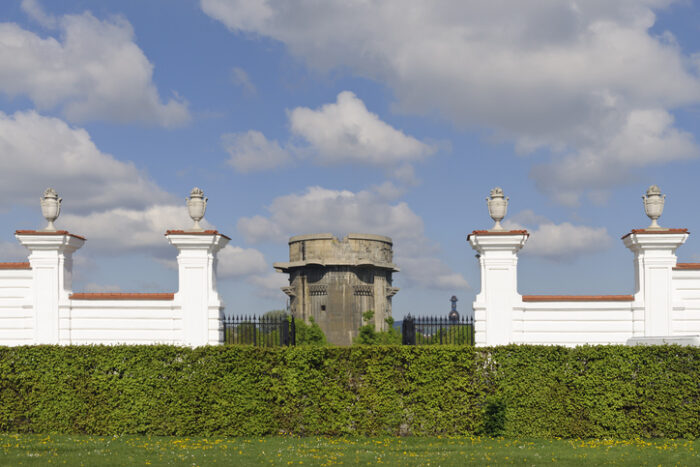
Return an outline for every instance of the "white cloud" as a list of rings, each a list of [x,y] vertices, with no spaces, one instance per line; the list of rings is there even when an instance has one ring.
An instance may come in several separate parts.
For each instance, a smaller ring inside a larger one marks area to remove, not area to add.
[[[53,186],[64,199],[62,207],[64,213],[116,206],[130,208],[172,201],[173,197],[164,191],[131,163],[122,162],[98,149],[84,129],[70,127],[60,119],[42,116],[32,111],[6,115],[0,111],[0,163],[3,168],[3,182],[0,188],[0,206],[18,202],[38,207],[38,199],[47,187]]]
[[[413,235],[413,232],[423,232],[423,221],[403,202],[392,205],[387,203],[374,192],[367,191],[353,192],[346,190],[331,190],[316,186],[307,188],[303,194],[292,194],[275,198],[269,208],[271,218],[260,216],[239,219],[237,226],[248,242],[254,243],[260,241],[284,241],[290,235],[312,232],[325,232],[330,231],[340,236],[352,232],[376,233],[399,238]]]
[[[45,14],[36,1],[25,1],[22,8],[43,25],[56,24],[60,33],[58,38],[49,36],[44,38],[13,23],[0,23],[0,91],[10,96],[27,95],[40,110],[59,109],[71,122],[102,120],[123,123],[137,122],[172,127],[187,123],[190,118],[186,103],[175,97],[163,103],[152,80],[153,66],[134,41],[134,33],[128,21],[120,16],[101,21],[88,12],[78,15],[69,15],[53,18]]]
[[[397,261],[401,270],[399,277],[403,274],[407,274],[409,279],[407,282],[414,285],[443,290],[460,290],[469,289],[470,287],[465,278],[461,275],[451,271],[443,262],[436,258],[407,255],[399,255],[397,251]]]
[[[272,169],[289,164],[294,157],[300,159],[311,158],[315,162],[322,165],[354,163],[386,167],[391,175],[401,182],[415,185],[417,180],[410,162],[421,160],[435,153],[436,148],[422,142],[383,122],[376,114],[369,112],[364,103],[351,92],[343,91],[337,97],[337,103],[327,104],[316,110],[304,107],[298,107],[288,112],[292,134],[300,140],[301,144],[288,143],[282,147],[276,140],[268,140],[261,132],[253,130],[243,133],[231,133],[222,135],[222,145],[231,157],[228,163],[241,173]]]
[[[398,181],[406,185],[411,186],[417,186],[420,182],[418,178],[415,174],[414,166],[408,164],[404,164],[392,171],[390,175]]]
[[[72,232],[85,236],[88,240],[84,248],[83,255],[116,255],[127,253],[139,253],[144,254],[170,269],[177,269],[176,259],[177,251],[164,236],[167,230],[177,230],[191,228],[192,222],[184,206],[156,205],[140,209],[127,209],[119,208],[82,215],[70,215],[62,216],[62,224]],[[265,273],[272,269],[260,251],[252,248],[244,248],[228,244],[217,254],[217,274],[219,279],[243,280],[255,286],[260,294],[266,297],[271,296],[270,284],[274,282],[265,277]],[[85,287],[94,286],[92,291],[112,291],[108,287],[103,289],[94,284],[89,284]],[[200,222],[205,229],[214,228],[206,219]],[[11,250],[0,243],[0,253]]]
[[[269,208],[269,217],[258,216],[239,219],[237,226],[248,242],[286,241],[289,236],[306,233],[331,232],[340,237],[352,232],[377,234],[391,236],[394,242],[395,260],[401,270],[397,277],[400,282],[421,287],[443,289],[468,288],[465,278],[453,271],[437,257],[440,249],[424,236],[423,220],[412,211],[406,203],[400,202],[393,204],[386,200],[384,190],[352,192],[345,190],[331,190],[320,187],[308,187],[304,193],[287,195],[275,198]]]
[[[32,19],[34,20],[44,27],[51,29],[57,27],[58,22],[56,18],[53,16],[46,14],[38,0],[22,0],[21,7],[24,12]]]
[[[566,222],[559,224],[542,224],[532,232],[529,240],[522,252],[556,261],[569,260],[590,253],[599,252],[610,247],[612,241],[606,229],[602,227],[597,228],[572,224]]]
[[[490,130],[495,136],[512,140],[522,153],[545,147],[553,151],[552,167],[571,165],[584,166],[574,186],[562,183],[555,177],[533,173],[540,187],[560,200],[572,203],[588,189],[604,190],[624,181],[631,170],[676,158],[665,155],[667,142],[676,153],[687,157],[697,153],[696,143],[681,131],[662,121],[673,109],[700,102],[700,82],[697,56],[685,56],[669,32],[656,35],[650,30],[655,22],[655,10],[668,6],[673,0],[590,0],[583,2],[453,0],[437,4],[428,0],[401,0],[381,2],[327,2],[321,6],[313,0],[272,0],[256,3],[226,0],[201,0],[202,10],[234,31],[273,38],[285,44],[290,52],[317,70],[344,70],[388,84],[397,96],[396,110],[426,115],[436,112],[460,126]],[[638,141],[652,140],[644,156],[636,160],[613,154],[632,132]],[[560,187],[569,187],[565,195],[559,196]],[[323,144],[325,134],[319,135],[319,144]],[[634,123],[647,119],[650,125]]]
[[[102,211],[97,211],[84,215],[67,214],[60,217],[61,226],[74,233],[84,236],[88,239],[85,249],[110,254],[119,254],[124,252],[147,251],[154,256],[165,257],[173,256],[176,251],[168,242],[164,235],[167,230],[177,230],[191,227],[192,223],[184,203],[182,206],[166,205],[154,205],[139,209],[115,208]],[[201,224],[205,228],[213,227],[204,219]]]
[[[249,282],[257,287],[259,295],[265,298],[276,299],[285,298],[285,294],[281,291],[281,287],[289,285],[287,274],[282,274],[274,272],[264,275],[254,275],[249,278]]]
[[[239,86],[243,89],[250,94],[256,94],[257,90],[256,87],[251,80],[247,72],[243,69],[239,67],[234,67],[231,71],[231,77],[232,81],[235,85]]]
[[[327,104],[315,110],[299,106],[288,113],[292,132],[304,138],[311,146],[319,163],[332,164],[347,162],[354,162],[375,165],[394,165],[401,162],[418,160],[434,153],[435,149],[396,129],[379,119],[377,115],[368,111],[364,103],[350,91],[345,91],[338,94],[336,103]]]
[[[557,224],[528,210],[516,214],[512,219],[504,222],[504,226],[509,229],[525,229],[529,227],[530,236],[522,251],[526,255],[536,256],[552,261],[570,261],[587,254],[600,252],[609,248],[612,244],[612,240],[606,229],[602,227],[592,227],[580,225],[574,225],[568,222]]]
[[[287,150],[283,149],[276,140],[270,141],[259,131],[251,130],[245,133],[230,133],[222,135],[222,144],[231,157],[227,162],[238,171],[244,173],[263,170],[267,170],[286,165],[291,162],[291,157]]]
[[[700,156],[700,150],[697,146],[691,133],[673,128],[673,116],[661,109],[632,111],[626,115],[627,120],[624,125],[611,135],[574,153],[545,165],[540,165],[533,168],[532,174],[541,189],[563,204],[573,205],[578,202],[580,193],[587,191],[590,198],[604,196],[607,188],[613,185],[632,169]]]
[[[250,248],[247,249],[235,246],[228,245],[218,253],[218,267],[217,271],[220,278],[237,277],[243,277],[255,274],[260,274],[270,270],[271,266],[266,262],[264,256],[260,251]]]

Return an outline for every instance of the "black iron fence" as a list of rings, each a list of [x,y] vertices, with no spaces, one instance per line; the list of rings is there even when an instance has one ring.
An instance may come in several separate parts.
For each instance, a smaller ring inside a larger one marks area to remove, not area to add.
[[[294,317],[278,316],[273,317],[237,316],[225,317],[223,324],[224,328],[224,343],[230,345],[250,345],[266,347],[295,345],[295,339],[296,335]]]
[[[464,318],[451,320],[447,318],[425,317],[413,317],[409,314],[404,319],[402,323],[402,343],[405,345],[474,345],[474,323],[472,318]]]
[[[273,317],[239,316],[231,316],[224,319],[223,323],[225,344],[232,345],[250,345],[266,347],[281,346],[292,346],[296,344],[296,330],[294,317],[278,316]],[[457,320],[435,317],[412,317],[410,314],[404,318],[401,327],[403,345],[474,345],[474,321],[470,318],[462,318]]]

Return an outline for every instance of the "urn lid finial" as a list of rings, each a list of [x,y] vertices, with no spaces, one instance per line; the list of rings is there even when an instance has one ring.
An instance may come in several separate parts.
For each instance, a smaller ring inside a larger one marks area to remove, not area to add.
[[[50,187],[44,191],[43,197],[44,199],[49,198],[54,199],[58,199],[58,195],[55,189]]]
[[[195,187],[191,190],[190,197],[191,198],[203,198],[204,193],[202,192],[204,191],[197,187]]]
[[[658,185],[652,185],[647,189],[646,194],[648,196],[657,195],[661,195],[661,191]]]
[[[499,187],[494,187],[496,188],[491,189],[490,193],[490,197],[493,198],[504,198],[504,194],[503,189]]]

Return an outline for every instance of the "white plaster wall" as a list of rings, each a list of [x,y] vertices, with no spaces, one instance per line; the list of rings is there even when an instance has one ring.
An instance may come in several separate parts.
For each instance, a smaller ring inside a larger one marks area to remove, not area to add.
[[[65,345],[78,344],[183,344],[182,314],[180,308],[171,300],[71,300],[70,307],[60,309],[60,343]]]
[[[700,335],[700,269],[689,270],[673,270],[673,309],[671,319],[671,330],[673,335]]]
[[[32,271],[28,269],[0,269],[0,345],[11,346],[32,344],[34,338],[32,305],[33,299],[31,292],[32,282]]]
[[[643,318],[643,309],[635,306],[633,302],[604,301],[576,302],[525,302],[519,307],[514,308],[512,325],[513,331],[512,342],[524,344],[559,345],[572,346],[590,344],[624,344],[634,334],[635,324]]]

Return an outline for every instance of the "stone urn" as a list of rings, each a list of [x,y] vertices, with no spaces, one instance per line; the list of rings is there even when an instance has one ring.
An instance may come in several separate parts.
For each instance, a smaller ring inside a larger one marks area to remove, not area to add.
[[[499,186],[490,191],[490,198],[486,198],[490,217],[495,221],[495,223],[491,231],[503,231],[504,229],[500,223],[500,221],[506,216],[509,197],[504,197],[503,191]]]
[[[190,216],[194,222],[193,231],[201,231],[203,230],[199,223],[204,216],[208,199],[204,197],[203,191],[197,187],[194,187],[191,192],[189,198],[186,199],[186,202]]]
[[[47,188],[45,191],[43,196],[40,200],[41,208],[43,217],[48,221],[48,226],[42,230],[49,231],[57,231],[54,225],[54,221],[59,217],[62,199],[58,197],[57,192],[52,188]]]
[[[655,230],[662,229],[657,222],[663,211],[665,200],[665,195],[662,195],[660,188],[652,184],[646,192],[646,196],[642,196],[644,203],[645,213],[652,221],[651,225],[646,229]]]

